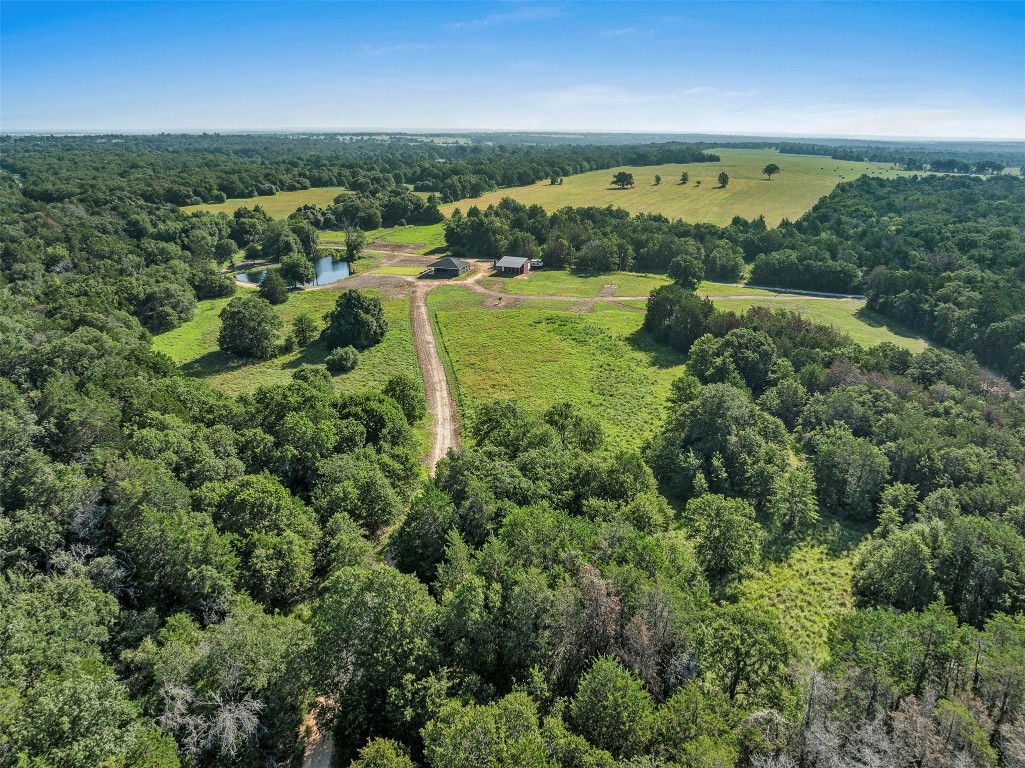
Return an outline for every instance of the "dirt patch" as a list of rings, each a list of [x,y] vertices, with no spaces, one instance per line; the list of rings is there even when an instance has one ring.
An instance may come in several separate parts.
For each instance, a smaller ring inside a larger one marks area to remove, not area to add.
[[[416,251],[423,248],[425,244],[417,244],[397,243],[380,240],[375,240],[366,246],[367,250],[389,253],[400,254],[416,254]]]
[[[300,731],[301,740],[304,744],[304,750],[302,768],[331,768],[333,753],[333,738],[331,732],[319,725],[318,716],[322,710],[330,706],[331,702],[324,697],[320,697],[314,707],[305,715]]]
[[[306,290],[333,290],[338,291],[352,289],[364,290],[369,289],[377,290],[389,298],[409,298],[413,291],[411,279],[405,276],[381,274],[373,272],[367,272],[354,275],[343,280],[325,285],[311,287]]]

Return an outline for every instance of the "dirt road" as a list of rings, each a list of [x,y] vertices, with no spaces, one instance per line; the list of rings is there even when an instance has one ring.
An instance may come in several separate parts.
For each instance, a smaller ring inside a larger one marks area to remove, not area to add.
[[[432,474],[438,462],[450,449],[460,447],[459,429],[455,405],[450,391],[444,366],[439,355],[426,304],[426,295],[437,283],[420,282],[414,288],[410,306],[410,320],[417,358],[423,380],[428,409],[434,423],[434,433],[431,447],[425,460],[429,470]]]

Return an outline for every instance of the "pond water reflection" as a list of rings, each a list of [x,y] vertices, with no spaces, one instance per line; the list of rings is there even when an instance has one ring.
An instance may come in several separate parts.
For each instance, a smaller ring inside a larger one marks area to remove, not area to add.
[[[317,285],[325,285],[346,279],[350,274],[349,262],[334,259],[331,255],[317,259],[314,263],[316,276],[313,282],[301,284],[302,288]],[[235,273],[235,278],[241,282],[259,284],[267,273],[268,269],[259,269],[246,272]]]

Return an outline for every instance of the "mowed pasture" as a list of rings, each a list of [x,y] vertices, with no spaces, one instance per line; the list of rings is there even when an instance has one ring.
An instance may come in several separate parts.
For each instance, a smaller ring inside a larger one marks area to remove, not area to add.
[[[203,379],[213,387],[232,395],[250,393],[261,386],[287,383],[299,364],[322,364],[329,350],[318,341],[305,348],[264,361],[247,360],[220,351],[217,341],[220,325],[220,313],[230,298],[200,301],[193,319],[178,328],[154,337],[154,348],[170,356],[187,375]],[[353,372],[334,376],[336,390],[342,392],[381,388],[391,376],[403,373],[420,380],[409,320],[409,300],[381,297],[389,328],[382,342],[361,354],[360,363]],[[302,312],[308,312],[321,328],[324,324],[322,316],[332,308],[339,295],[337,290],[319,290],[292,291],[287,302],[273,308],[289,328],[292,320]]]
[[[849,334],[858,345],[871,346],[886,341],[919,353],[927,343],[919,336],[866,309],[864,300],[808,297],[746,286],[704,281],[698,285],[696,292],[711,299],[719,309],[742,313],[754,305],[797,312],[815,322],[833,326]],[[553,270],[535,272],[525,276],[512,278],[488,277],[482,279],[482,285],[492,290],[517,296],[563,296],[583,299],[597,297],[606,285],[616,285],[611,297],[638,297],[647,295],[653,289],[671,282],[667,276],[656,274],[623,272],[597,275],[578,275],[568,271]],[[644,300],[628,299],[624,303],[642,310],[646,304]]]
[[[660,427],[671,381],[683,371],[684,357],[657,345],[640,329],[644,314],[612,306],[594,313],[557,312],[550,302],[528,302],[513,310],[491,310],[473,306],[476,302],[457,286],[444,286],[427,296],[441,353],[451,379],[450,384],[465,419],[479,405],[498,399],[516,399],[528,412],[539,413],[558,402],[567,400],[596,415],[604,426],[609,444],[637,448]]]
[[[500,189],[481,196],[440,206],[447,217],[457,208],[465,212],[472,204],[482,208],[509,197],[528,205],[539,204],[550,212],[566,206],[614,206],[634,213],[660,213],[672,219],[727,225],[736,215],[752,220],[763,214],[768,225],[775,226],[784,218],[796,220],[841,182],[867,174],[875,177],[888,178],[911,174],[892,170],[889,164],[839,161],[817,156],[783,155],[774,150],[709,150],[722,158],[720,162],[621,167],[564,177],[562,184],[552,185],[546,180],[529,186]],[[619,170],[634,174],[635,187],[621,190],[611,186],[611,179]],[[778,164],[782,171],[769,180],[760,172],[769,162]],[[725,189],[719,188],[717,178],[724,170],[731,179]],[[689,172],[690,179],[687,185],[678,184],[683,171]],[[656,174],[662,177],[661,185],[653,184]]]
[[[422,254],[438,251],[445,248],[444,222],[429,225],[409,225],[373,230],[365,232],[368,247],[372,249],[373,243],[378,242],[400,245],[410,246],[413,253]],[[320,244],[325,245],[332,245],[343,246],[345,241],[345,233],[341,231],[322,231],[320,235]]]
[[[274,219],[285,219],[299,208],[308,204],[325,207],[331,204],[338,195],[348,191],[342,187],[324,187],[304,190],[279,192],[274,195],[235,199],[230,199],[223,203],[202,204],[182,207],[182,211],[189,213],[199,212],[222,213],[230,216],[240,207],[254,208],[257,204]]]

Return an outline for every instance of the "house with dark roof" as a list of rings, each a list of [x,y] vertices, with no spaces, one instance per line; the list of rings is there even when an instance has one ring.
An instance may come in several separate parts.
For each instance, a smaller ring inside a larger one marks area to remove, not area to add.
[[[530,269],[530,261],[528,258],[507,256],[496,261],[494,266],[499,274],[511,275],[518,274],[527,274]]]
[[[451,257],[445,257],[427,266],[433,276],[446,278],[457,277],[469,271],[472,268],[469,262],[459,259]]]

